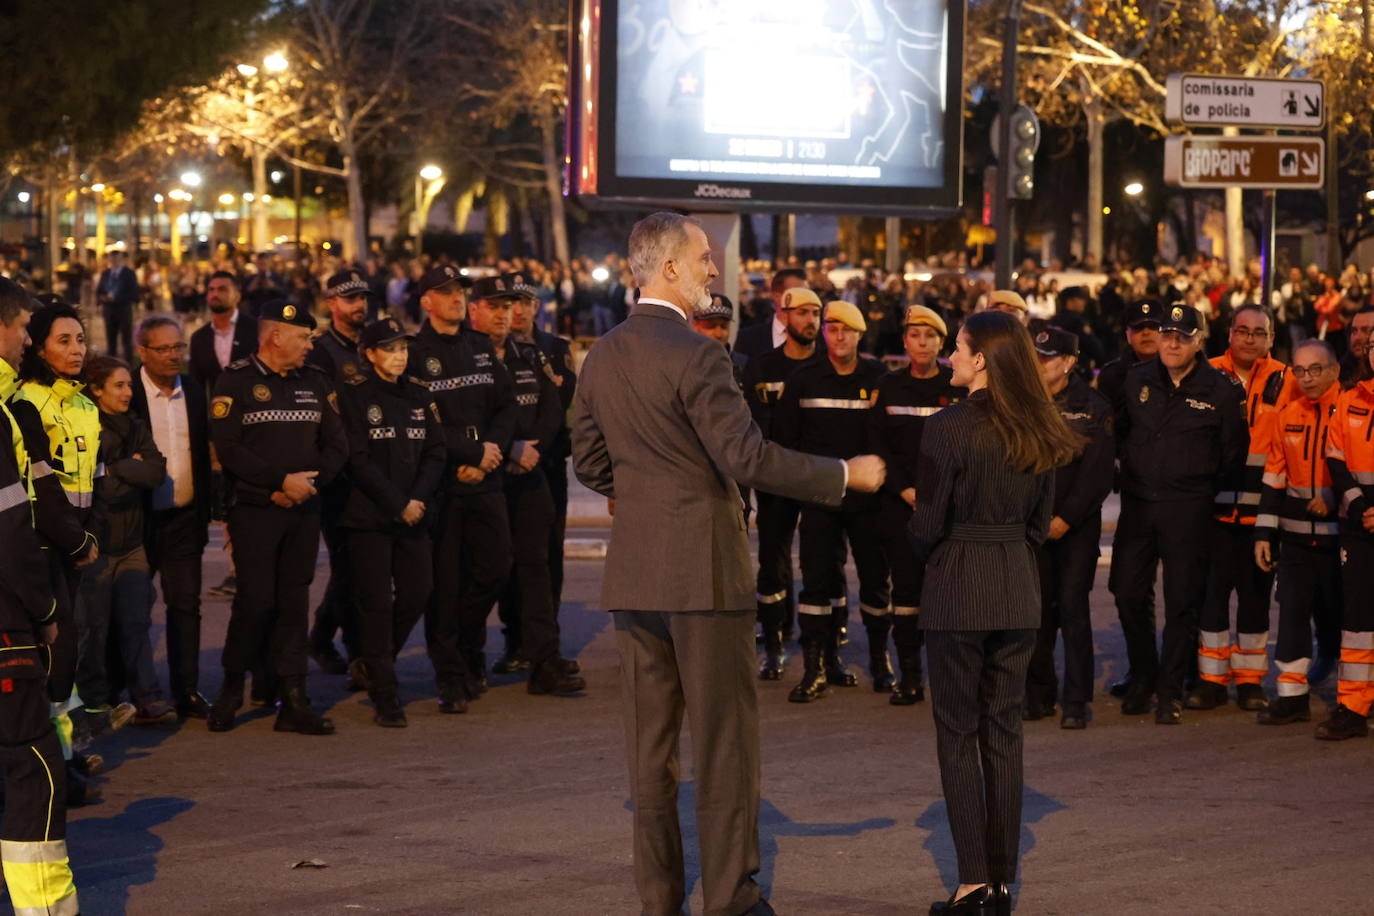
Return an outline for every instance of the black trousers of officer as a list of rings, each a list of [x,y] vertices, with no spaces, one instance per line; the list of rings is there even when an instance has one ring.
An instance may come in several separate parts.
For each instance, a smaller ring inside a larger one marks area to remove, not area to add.
[[[228,675],[243,674],[262,661],[281,678],[302,683],[307,673],[307,636],[310,585],[313,581],[320,536],[319,513],[277,507],[239,504],[229,511],[229,531],[233,544],[238,583],[222,657],[223,668]]]
[[[197,522],[197,512],[193,506],[152,512],[147,551],[151,571],[159,577],[162,595],[166,608],[166,634],[170,692],[173,700],[179,700],[199,690],[199,659],[201,639],[201,615],[202,563],[206,533]]]
[[[0,823],[0,840],[29,843],[58,841],[65,838],[66,818],[66,769],[58,736],[52,722],[47,692],[42,677],[17,677],[0,682],[0,766],[4,780],[3,819]]]
[[[322,496],[321,528],[329,559],[330,577],[322,601],[315,611],[315,621],[310,633],[311,647],[318,652],[331,648],[335,632],[341,634],[346,653],[350,659],[358,656],[360,651],[358,626],[359,608],[352,578],[353,563],[348,551],[349,532],[339,526],[339,519],[347,500],[349,484],[345,478],[332,481]]]
[[[347,530],[348,550],[353,565],[352,580],[357,591],[359,654],[365,665],[373,697],[394,695],[398,687],[394,660],[424,613],[432,592],[433,559],[432,544],[424,529],[412,533],[398,534],[383,531]]]
[[[756,490],[757,505],[758,559],[759,566],[756,584],[759,608],[759,622],[765,626],[775,626],[787,631],[793,627],[795,610],[793,589],[792,546],[800,514],[800,502]]]
[[[484,653],[487,615],[506,581],[512,565],[511,540],[504,492],[498,491],[447,496],[441,510],[433,550],[433,592],[425,613],[426,645],[439,685],[455,684],[468,677],[480,677],[485,668]]]
[[[1262,571],[1254,560],[1254,526],[1213,521],[1210,527],[1211,546],[1206,598],[1199,621],[1199,629],[1209,632],[1229,632],[1231,624],[1230,597],[1233,590],[1237,595],[1236,629],[1238,633],[1268,633],[1270,621],[1270,609],[1275,573]]]
[[[1047,540],[1037,552],[1042,598],[1042,621],[1028,670],[1027,693],[1053,706],[1059,700],[1059,681],[1055,673],[1054,654],[1057,635],[1062,632],[1064,648],[1064,671],[1062,703],[1086,704],[1092,700],[1094,662],[1090,608],[1090,596],[1096,572],[1101,524],[1100,516],[1094,516],[1056,540]]]
[[[835,595],[843,594],[844,582],[835,556],[847,540],[858,572],[860,604],[887,613],[890,597],[887,564],[882,550],[878,508],[856,511],[835,510],[809,506],[802,509],[800,521],[800,557],[803,585],[798,601],[801,605],[828,607]],[[802,635],[821,636],[829,632],[832,624],[831,615],[799,614]]]
[[[552,502],[552,520],[547,529],[548,576],[553,609],[555,638],[561,632],[557,623],[557,615],[560,611],[564,571],[564,547],[568,504],[567,461],[560,459],[539,465],[539,472],[544,475]],[[524,657],[517,577],[512,577],[503,589],[498,606],[498,610],[508,651],[519,649]],[[512,537],[517,538],[514,530],[515,522],[512,517]],[[508,512],[510,506],[508,493]]]
[[[883,552],[891,579],[891,598],[893,609],[893,641],[898,653],[904,678],[919,680],[920,666],[920,651],[924,643],[924,632],[919,626],[918,614],[925,567],[915,554],[906,528],[913,512],[906,504],[885,494],[880,511],[879,528]],[[907,670],[908,664],[917,666],[911,671]]]
[[[1161,701],[1182,699],[1184,684],[1196,656],[1198,621],[1206,590],[1212,507],[1211,497],[1153,502],[1123,494],[1121,512],[1114,543],[1109,585],[1115,598],[1134,680],[1153,688]],[[1162,650],[1157,646],[1152,596],[1158,563],[1163,562],[1163,593],[1165,616]]]
[[[502,618],[513,628],[522,656],[535,667],[559,653],[559,632],[551,584],[547,533],[553,524],[555,509],[543,471],[537,469],[521,476],[507,473],[504,484],[513,555],[513,571],[505,585],[502,595]]]
[[[1343,599],[1339,548],[1335,547],[1315,547],[1297,540],[1282,539],[1278,545],[1277,592],[1279,619],[1275,658],[1281,664],[1312,657],[1313,625],[1315,621],[1319,654],[1333,660],[1339,656]]]

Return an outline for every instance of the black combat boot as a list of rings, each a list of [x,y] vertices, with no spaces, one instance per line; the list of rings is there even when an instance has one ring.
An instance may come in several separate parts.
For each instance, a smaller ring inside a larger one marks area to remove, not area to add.
[[[763,640],[764,660],[759,669],[758,675],[760,680],[769,681],[780,680],[783,675],[785,663],[781,614],[782,607],[779,603],[769,604],[758,605],[758,615],[761,625]]]
[[[882,693],[891,692],[895,680],[887,649],[888,637],[892,627],[892,617],[888,615],[878,615],[862,612],[869,645],[869,668],[874,692]]]
[[[788,701],[798,703],[809,703],[829,695],[829,689],[823,663],[824,648],[821,636],[802,633],[801,642],[804,669],[802,680],[789,692]]]
[[[839,655],[840,641],[841,636],[838,628],[832,626],[825,645],[824,664],[827,682],[835,686],[850,687],[857,686],[857,678],[847,667]]]
[[[217,696],[209,711],[207,722],[210,731],[219,732],[228,731],[234,727],[236,714],[243,704],[243,696],[246,677],[241,673],[234,674],[226,673],[225,679]]]
[[[274,727],[275,731],[314,735],[330,735],[335,733],[335,727],[330,719],[316,714],[311,707],[309,699],[305,691],[304,684],[297,680],[287,681],[283,680],[282,697]]]
[[[1311,721],[1309,693],[1296,696],[1280,696],[1258,712],[1257,719],[1258,723],[1264,725],[1281,725]]]
[[[921,634],[918,625],[918,617],[914,615],[896,615],[893,619],[893,635],[901,676],[889,700],[890,704],[898,706],[914,705],[924,700],[924,690],[922,685]]]

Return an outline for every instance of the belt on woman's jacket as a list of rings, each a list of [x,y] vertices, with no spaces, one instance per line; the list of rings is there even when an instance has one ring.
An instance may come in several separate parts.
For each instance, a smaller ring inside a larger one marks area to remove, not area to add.
[[[1026,540],[1027,536],[1026,526],[1022,524],[990,525],[986,524],[957,523],[951,527],[948,537],[952,540],[983,542],[1017,542]]]

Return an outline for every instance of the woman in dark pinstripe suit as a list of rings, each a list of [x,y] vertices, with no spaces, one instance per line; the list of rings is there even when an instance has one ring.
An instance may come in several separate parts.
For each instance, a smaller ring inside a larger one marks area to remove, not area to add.
[[[1068,428],[1044,387],[1029,333],[1014,317],[992,311],[974,314],[964,323],[951,361],[954,384],[968,387],[970,397],[926,421],[916,479],[916,508],[909,528],[918,557],[927,562],[919,617],[926,639],[941,778],[958,859],[960,885],[951,898],[932,905],[931,914],[991,914],[1011,911],[1008,884],[1015,879],[1021,816],[1022,782],[1021,710],[1027,668],[1041,614],[1035,547],[1045,539],[1052,509],[1054,467],[1069,461],[1082,443]]]

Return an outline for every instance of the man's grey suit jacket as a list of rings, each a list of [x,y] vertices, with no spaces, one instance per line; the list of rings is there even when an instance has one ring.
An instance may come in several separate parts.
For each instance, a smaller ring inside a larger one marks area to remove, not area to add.
[[[603,582],[602,609],[658,611],[746,610],[754,608],[755,573],[749,556],[747,529],[735,483],[818,505],[839,506],[846,486],[843,461],[794,452],[764,440],[733,378],[729,354],[718,342],[694,332],[676,310],[651,303],[639,303],[627,319],[594,345],[584,363],[574,403],[573,444],[575,474],[587,487],[617,501]]]

